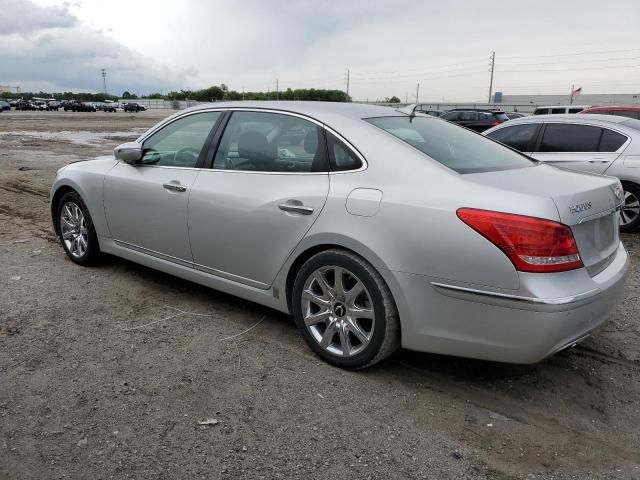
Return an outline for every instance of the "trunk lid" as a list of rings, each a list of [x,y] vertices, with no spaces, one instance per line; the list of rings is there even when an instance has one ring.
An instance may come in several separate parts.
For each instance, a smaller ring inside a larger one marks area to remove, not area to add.
[[[529,195],[551,198],[558,209],[559,221],[571,228],[582,260],[589,274],[593,276],[603,270],[613,259],[619,243],[619,217],[617,208],[622,202],[622,193],[619,189],[619,182],[616,178],[592,174],[572,172],[544,165],[539,165],[529,168],[465,175],[465,177],[486,185]]]

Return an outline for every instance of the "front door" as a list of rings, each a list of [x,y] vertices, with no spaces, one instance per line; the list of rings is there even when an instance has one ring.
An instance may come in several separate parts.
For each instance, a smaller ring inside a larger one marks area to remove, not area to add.
[[[238,111],[233,113],[223,134],[213,161],[212,169],[201,171],[191,190],[189,209],[189,229],[194,262],[197,269],[259,288],[268,288],[286,260],[317,218],[324,206],[329,188],[323,128],[310,121],[294,115],[252,111]]]
[[[134,166],[120,162],[106,175],[104,185],[104,202],[107,219],[112,238],[120,245],[180,263],[191,265],[193,260],[189,244],[187,214],[189,195],[200,171],[197,167],[207,139],[214,125],[221,114],[217,112],[202,112],[185,116],[171,122],[147,138],[142,145],[144,154],[141,163]]]

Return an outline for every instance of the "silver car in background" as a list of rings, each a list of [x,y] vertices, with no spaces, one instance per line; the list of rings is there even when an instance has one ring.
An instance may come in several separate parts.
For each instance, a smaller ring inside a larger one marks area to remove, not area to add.
[[[503,125],[487,130],[483,134],[545,163],[567,169],[614,176],[620,179],[624,192],[624,203],[620,211],[620,222],[622,231],[632,232],[640,228],[640,120],[620,116],[587,114],[575,115],[544,115],[515,119]]]
[[[623,199],[618,179],[559,170],[534,161],[494,141],[434,117],[370,105],[304,102],[241,102],[204,105],[182,111],[157,124],[136,141],[116,147],[115,156],[70,164],[59,171],[51,191],[51,211],[54,227],[70,260],[89,266],[102,251],[292,314],[305,341],[323,359],[342,368],[362,368],[380,361],[401,346],[408,349],[507,362],[534,363],[586,337],[610,316],[622,291],[629,258],[618,237],[618,209]]]

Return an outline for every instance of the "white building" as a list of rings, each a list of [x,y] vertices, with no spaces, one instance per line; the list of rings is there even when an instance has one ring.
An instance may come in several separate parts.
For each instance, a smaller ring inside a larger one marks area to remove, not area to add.
[[[628,106],[640,106],[640,93],[638,94],[583,94],[575,95],[573,99],[573,103],[578,105],[601,106],[611,105]],[[566,105],[570,103],[570,94],[558,95],[509,95],[503,92],[501,104],[508,105]]]

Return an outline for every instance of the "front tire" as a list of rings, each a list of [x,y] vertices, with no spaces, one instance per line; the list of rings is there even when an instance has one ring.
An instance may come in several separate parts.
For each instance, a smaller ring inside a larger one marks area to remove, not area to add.
[[[318,253],[303,264],[295,279],[292,296],[295,321],[305,341],[315,353],[330,364],[347,369],[360,369],[374,365],[393,353],[400,346],[400,327],[398,313],[390,291],[379,273],[363,259],[347,251],[334,249]]]
[[[94,226],[89,211],[79,195],[75,192],[68,192],[59,200],[57,211],[58,232],[63,247],[70,260],[79,265],[88,266],[94,264],[97,260],[100,253],[98,241]]]
[[[623,182],[622,185],[624,193],[624,201],[620,215],[620,228],[622,232],[632,232],[638,230],[640,227],[640,186],[632,183]]]

